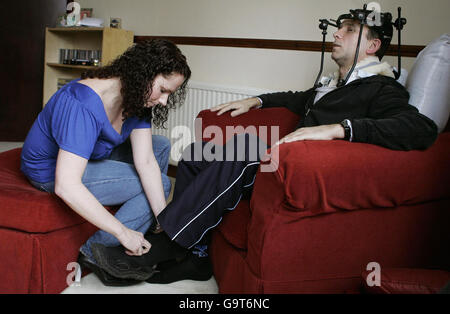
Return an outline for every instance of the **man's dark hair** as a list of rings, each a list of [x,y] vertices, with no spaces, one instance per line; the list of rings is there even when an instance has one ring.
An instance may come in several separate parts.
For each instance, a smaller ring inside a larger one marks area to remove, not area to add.
[[[367,34],[367,39],[369,40],[376,39],[380,39],[381,43],[381,45],[377,52],[376,51],[376,55],[380,61],[383,57],[390,44],[393,34],[393,27],[391,23],[391,19],[388,18],[388,20],[384,22],[382,26],[369,26],[368,28],[369,30]]]

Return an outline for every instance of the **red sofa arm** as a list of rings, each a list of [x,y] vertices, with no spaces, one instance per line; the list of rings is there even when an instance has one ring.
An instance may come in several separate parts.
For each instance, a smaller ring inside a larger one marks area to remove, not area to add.
[[[294,131],[300,117],[285,108],[269,108],[265,109],[253,109],[246,113],[232,118],[229,112],[223,114],[219,116],[216,113],[209,110],[203,110],[198,115],[195,124],[195,136],[196,140],[213,141],[218,144],[223,144],[232,138],[234,134],[241,133],[249,133],[256,134],[269,145],[273,145],[278,139]]]
[[[371,271],[363,271],[361,280],[364,291],[370,294],[435,294],[440,292],[450,280],[450,272],[442,270],[430,269],[391,268],[383,268],[380,285],[368,286],[366,279],[370,276]]]
[[[256,178],[251,208],[279,208],[281,203],[286,209],[298,212],[297,218],[339,211],[375,208],[388,208],[450,198],[450,133],[442,133],[431,147],[425,151],[395,151],[373,145],[335,140],[331,141],[301,141],[279,145],[279,152],[273,151],[270,166],[273,172],[259,172]]]

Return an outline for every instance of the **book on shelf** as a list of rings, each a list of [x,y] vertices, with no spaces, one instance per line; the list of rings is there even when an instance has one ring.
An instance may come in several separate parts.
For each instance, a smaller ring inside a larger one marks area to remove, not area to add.
[[[59,63],[62,64],[73,65],[96,66],[100,66],[101,54],[101,50],[94,50],[72,49],[68,49],[60,48],[59,51]]]

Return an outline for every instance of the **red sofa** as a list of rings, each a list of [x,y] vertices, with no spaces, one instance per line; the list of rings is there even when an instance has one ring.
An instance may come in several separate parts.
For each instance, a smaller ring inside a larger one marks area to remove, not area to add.
[[[213,232],[211,252],[215,278],[221,293],[361,293],[363,285],[361,274],[370,262],[377,262],[381,269],[396,268],[424,268],[450,270],[450,134],[448,125],[446,132],[440,134],[436,142],[427,151],[394,151],[373,145],[340,141],[311,141],[295,142],[281,145],[273,172],[258,172],[251,200],[242,200],[232,212],[226,213],[221,224]],[[196,133],[197,138],[222,142],[233,136],[209,138],[208,132],[200,133],[211,125],[219,126],[225,134],[227,126],[280,126],[280,138],[293,130],[298,120],[296,115],[283,108],[272,108],[261,110],[253,110],[247,114],[233,118],[226,114],[219,116],[207,110],[201,112],[197,117],[203,120]]]
[[[385,268],[383,270],[382,279],[378,285],[372,285],[363,280],[363,292],[369,294],[427,294],[450,293],[449,288],[445,286],[450,284],[450,271],[445,271],[433,269],[422,269],[400,268]],[[366,270],[362,275],[362,278],[371,278],[371,272]],[[444,292],[444,286],[446,291]]]
[[[226,214],[222,222],[214,232],[211,250],[215,277],[222,293],[273,293],[358,292],[361,286],[360,274],[369,262],[376,261],[383,267],[405,267],[449,269],[450,259],[448,247],[450,224],[450,132],[439,135],[438,141],[428,151],[397,152],[370,145],[337,141],[292,143],[281,146],[278,171],[258,173],[252,199],[241,201],[234,211]],[[73,268],[66,269],[69,263],[76,261],[79,248],[97,229],[64,204],[58,197],[34,189],[20,171],[20,148],[0,153],[0,293],[59,293],[67,287],[67,281],[73,280]],[[243,125],[280,125],[280,135],[286,134],[295,127],[298,117],[284,109],[264,109],[234,118],[227,115],[218,116],[206,110],[198,115],[203,118],[203,127],[210,125],[228,126]],[[227,138],[214,138],[223,143]],[[271,139],[271,128],[266,128]]]

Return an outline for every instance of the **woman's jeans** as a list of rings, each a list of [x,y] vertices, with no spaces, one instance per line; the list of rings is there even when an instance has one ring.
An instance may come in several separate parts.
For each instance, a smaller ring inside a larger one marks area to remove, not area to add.
[[[114,216],[124,225],[130,229],[145,233],[149,228],[153,222],[154,216],[147,198],[141,185],[140,179],[133,164],[133,160],[130,141],[129,140],[114,149],[109,159],[97,161],[89,161],[82,178],[83,183],[102,205],[122,205]],[[152,140],[155,157],[160,167],[164,191],[166,199],[169,195],[171,188],[171,184],[170,180],[167,176],[168,164],[170,149],[170,142],[165,136],[153,135]],[[106,246],[116,246],[120,244],[118,240],[112,235],[104,231],[100,230],[91,236],[87,241],[79,250],[90,259],[94,261],[90,247],[91,243],[100,243]],[[41,190],[52,193],[54,192],[54,182],[49,182],[44,184],[35,182],[30,182],[36,187]]]

